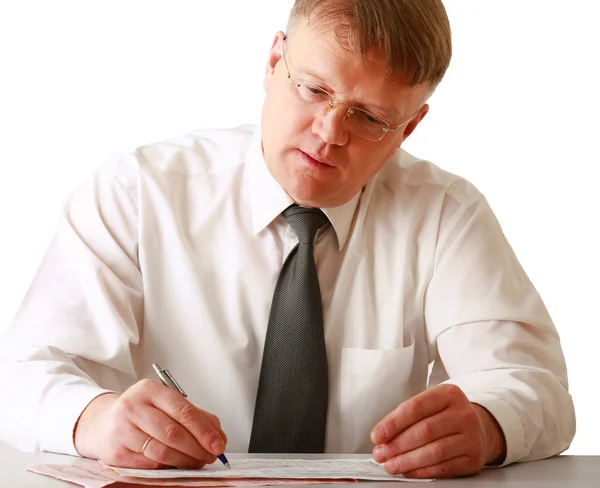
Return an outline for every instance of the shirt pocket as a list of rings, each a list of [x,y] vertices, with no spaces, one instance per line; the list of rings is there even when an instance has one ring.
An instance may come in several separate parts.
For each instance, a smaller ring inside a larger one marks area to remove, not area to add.
[[[410,381],[414,358],[414,338],[411,338],[411,344],[403,348],[387,350],[346,348],[342,349],[341,363],[340,434],[340,445],[343,453],[370,453],[374,446],[370,439],[370,433],[373,427],[385,416],[411,395]]]

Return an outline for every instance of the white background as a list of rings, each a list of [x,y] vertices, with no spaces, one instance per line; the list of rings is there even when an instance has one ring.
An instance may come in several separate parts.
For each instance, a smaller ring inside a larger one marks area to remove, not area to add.
[[[51,1],[0,2],[0,334],[6,329],[21,300],[51,238],[61,204],[78,183],[113,152],[134,150],[136,146],[206,127],[221,127],[257,121],[262,99],[261,81],[267,54],[274,32],[284,28],[292,0],[103,1],[57,0]],[[446,78],[432,99],[430,112],[404,148],[474,182],[487,196],[519,258],[544,299],[562,337],[578,419],[578,430],[569,454],[600,454],[598,410],[600,266],[600,197],[597,189],[600,92],[600,3],[595,0],[445,0],[453,30],[454,56]]]

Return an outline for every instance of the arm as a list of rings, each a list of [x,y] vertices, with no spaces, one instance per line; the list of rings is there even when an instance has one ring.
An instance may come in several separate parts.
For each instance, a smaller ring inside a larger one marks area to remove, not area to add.
[[[470,401],[485,408],[496,420],[506,441],[506,455],[503,464],[543,458],[559,453],[568,447],[574,435],[575,419],[572,399],[568,392],[566,367],[557,332],[537,292],[517,260],[487,202],[476,190],[472,189],[470,201],[456,202],[450,187],[441,224],[434,272],[427,292],[425,314],[432,357],[437,356],[430,387],[442,382],[458,385]]]
[[[71,196],[64,207],[55,236],[24,300],[10,327],[0,343],[0,389],[5,392],[7,401],[0,402],[0,438],[23,450],[44,450],[72,454],[77,454],[73,444],[73,428],[80,414],[89,402],[102,393],[119,391],[136,380],[129,348],[139,340],[138,328],[142,320],[142,283],[137,261],[137,212],[135,188],[136,163],[130,155],[108,161]]]
[[[442,208],[434,269],[426,295],[425,316],[431,358],[437,358],[427,390],[403,402],[376,425],[370,435],[375,447],[372,455],[391,473],[401,473],[410,478],[433,478],[462,476],[477,473],[485,464],[496,466],[551,456],[567,448],[574,435],[574,406],[567,390],[566,369],[557,333],[538,295],[517,261],[488,205],[480,194],[465,181],[458,181],[463,188],[450,188]]]

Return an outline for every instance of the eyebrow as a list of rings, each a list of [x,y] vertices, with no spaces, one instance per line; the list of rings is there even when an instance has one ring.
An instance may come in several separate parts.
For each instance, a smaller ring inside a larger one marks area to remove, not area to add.
[[[388,107],[381,106],[370,103],[354,103],[354,107],[355,106],[359,108],[368,107],[379,111],[386,114],[385,115],[389,118],[388,122],[392,124],[399,123],[403,123],[405,119],[400,117],[399,114]],[[318,74],[310,69],[300,69],[299,72],[315,78],[319,80],[323,84],[329,86],[327,82]],[[370,111],[365,108],[365,110]],[[396,121],[400,120],[400,122]]]

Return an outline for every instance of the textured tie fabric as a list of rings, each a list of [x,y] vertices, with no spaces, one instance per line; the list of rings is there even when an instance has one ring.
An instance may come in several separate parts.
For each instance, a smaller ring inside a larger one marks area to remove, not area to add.
[[[299,242],[291,251],[284,262],[275,288],[268,325],[259,381],[249,452],[274,453],[323,453],[324,449],[328,396],[328,379],[327,358],[324,337],[322,303],[313,252],[314,237],[319,228],[329,221],[320,209],[292,206],[283,211],[283,216],[297,234]]]

